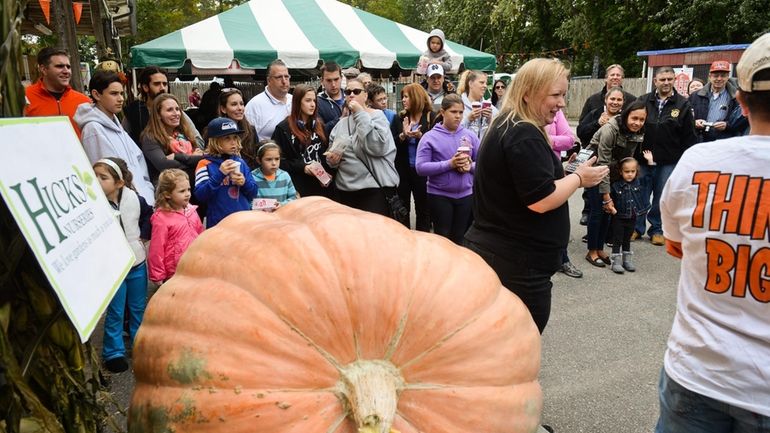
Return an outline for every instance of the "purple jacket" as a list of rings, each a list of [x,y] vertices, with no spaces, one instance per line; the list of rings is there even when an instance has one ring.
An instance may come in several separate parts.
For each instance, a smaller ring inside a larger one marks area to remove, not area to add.
[[[439,195],[451,198],[463,198],[472,194],[473,184],[473,174],[475,170],[475,163],[480,143],[478,137],[471,131],[460,126],[455,132],[451,132],[444,128],[442,124],[437,124],[429,131],[423,135],[418,145],[415,164],[416,170],[419,176],[427,176],[427,193]],[[471,148],[471,171],[466,173],[461,173],[450,167],[450,161],[457,151],[463,136],[468,138],[467,142]]]

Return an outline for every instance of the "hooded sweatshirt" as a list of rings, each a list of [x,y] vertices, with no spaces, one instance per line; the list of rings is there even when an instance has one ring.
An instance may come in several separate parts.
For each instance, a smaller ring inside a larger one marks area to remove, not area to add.
[[[421,138],[417,150],[415,169],[420,176],[427,176],[427,192],[433,194],[451,198],[463,198],[472,194],[473,186],[473,177],[475,169],[475,162],[480,142],[475,134],[459,125],[454,132],[448,131],[441,123],[436,125]],[[464,144],[471,148],[471,168],[469,172],[461,173],[451,167],[450,160],[456,154],[458,147]]]
[[[427,66],[432,63],[439,63],[443,68],[445,73],[448,73],[452,68],[452,64],[450,56],[445,49],[445,37],[443,32],[439,29],[433,29],[430,33],[426,41],[426,51],[424,52],[419,60],[417,73],[424,74],[427,72]],[[430,39],[435,36],[441,40],[441,48],[436,52],[432,52],[430,48]]]
[[[207,228],[213,227],[224,218],[233,213],[252,209],[252,200],[257,197],[257,186],[253,178],[250,174],[251,170],[243,159],[238,156],[227,156],[205,155],[203,159],[199,162],[195,174],[194,196],[203,203],[207,203],[206,224]],[[240,162],[240,169],[245,178],[245,182],[241,187],[230,183],[230,177],[223,174],[219,167],[227,158]]]
[[[143,153],[121,126],[115,114],[110,118],[93,104],[81,104],[77,109],[74,119],[82,130],[81,141],[89,160],[92,164],[105,157],[116,157],[124,160],[133,176],[133,184],[139,194],[150,206],[154,206],[154,188],[150,179],[148,169]]]

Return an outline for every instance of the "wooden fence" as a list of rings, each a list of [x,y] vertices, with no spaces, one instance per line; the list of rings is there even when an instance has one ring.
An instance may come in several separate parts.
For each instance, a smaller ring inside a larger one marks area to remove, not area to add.
[[[584,104],[587,99],[593,94],[599,92],[605,84],[605,79],[577,79],[570,81],[567,98],[567,106],[565,110],[566,117],[571,120],[578,120]],[[634,95],[639,96],[646,93],[647,78],[625,78],[623,81],[623,89],[628,92]]]

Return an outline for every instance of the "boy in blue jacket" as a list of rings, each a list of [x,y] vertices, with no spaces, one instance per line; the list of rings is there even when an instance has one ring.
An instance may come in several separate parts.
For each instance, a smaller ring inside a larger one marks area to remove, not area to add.
[[[232,213],[244,210],[250,210],[252,201],[257,196],[257,185],[249,174],[251,170],[246,163],[240,156],[241,144],[239,134],[243,133],[236,122],[228,118],[219,117],[212,120],[208,126],[208,141],[204,157],[198,164],[195,174],[195,182],[194,195],[202,202],[208,205],[206,217],[206,227],[210,228]]]

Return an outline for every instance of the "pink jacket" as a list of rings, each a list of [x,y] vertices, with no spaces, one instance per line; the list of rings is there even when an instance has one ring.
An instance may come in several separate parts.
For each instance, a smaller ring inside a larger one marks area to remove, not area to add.
[[[572,148],[577,140],[562,110],[559,110],[554,118],[554,122],[545,126],[545,131],[549,136],[553,144],[552,148],[557,157],[561,157],[560,152],[568,150]]]
[[[176,211],[157,209],[151,217],[152,233],[148,255],[149,276],[151,281],[162,282],[170,278],[174,275],[179,260],[188,247],[204,229],[201,221],[196,211],[197,206],[189,205],[185,209]]]

